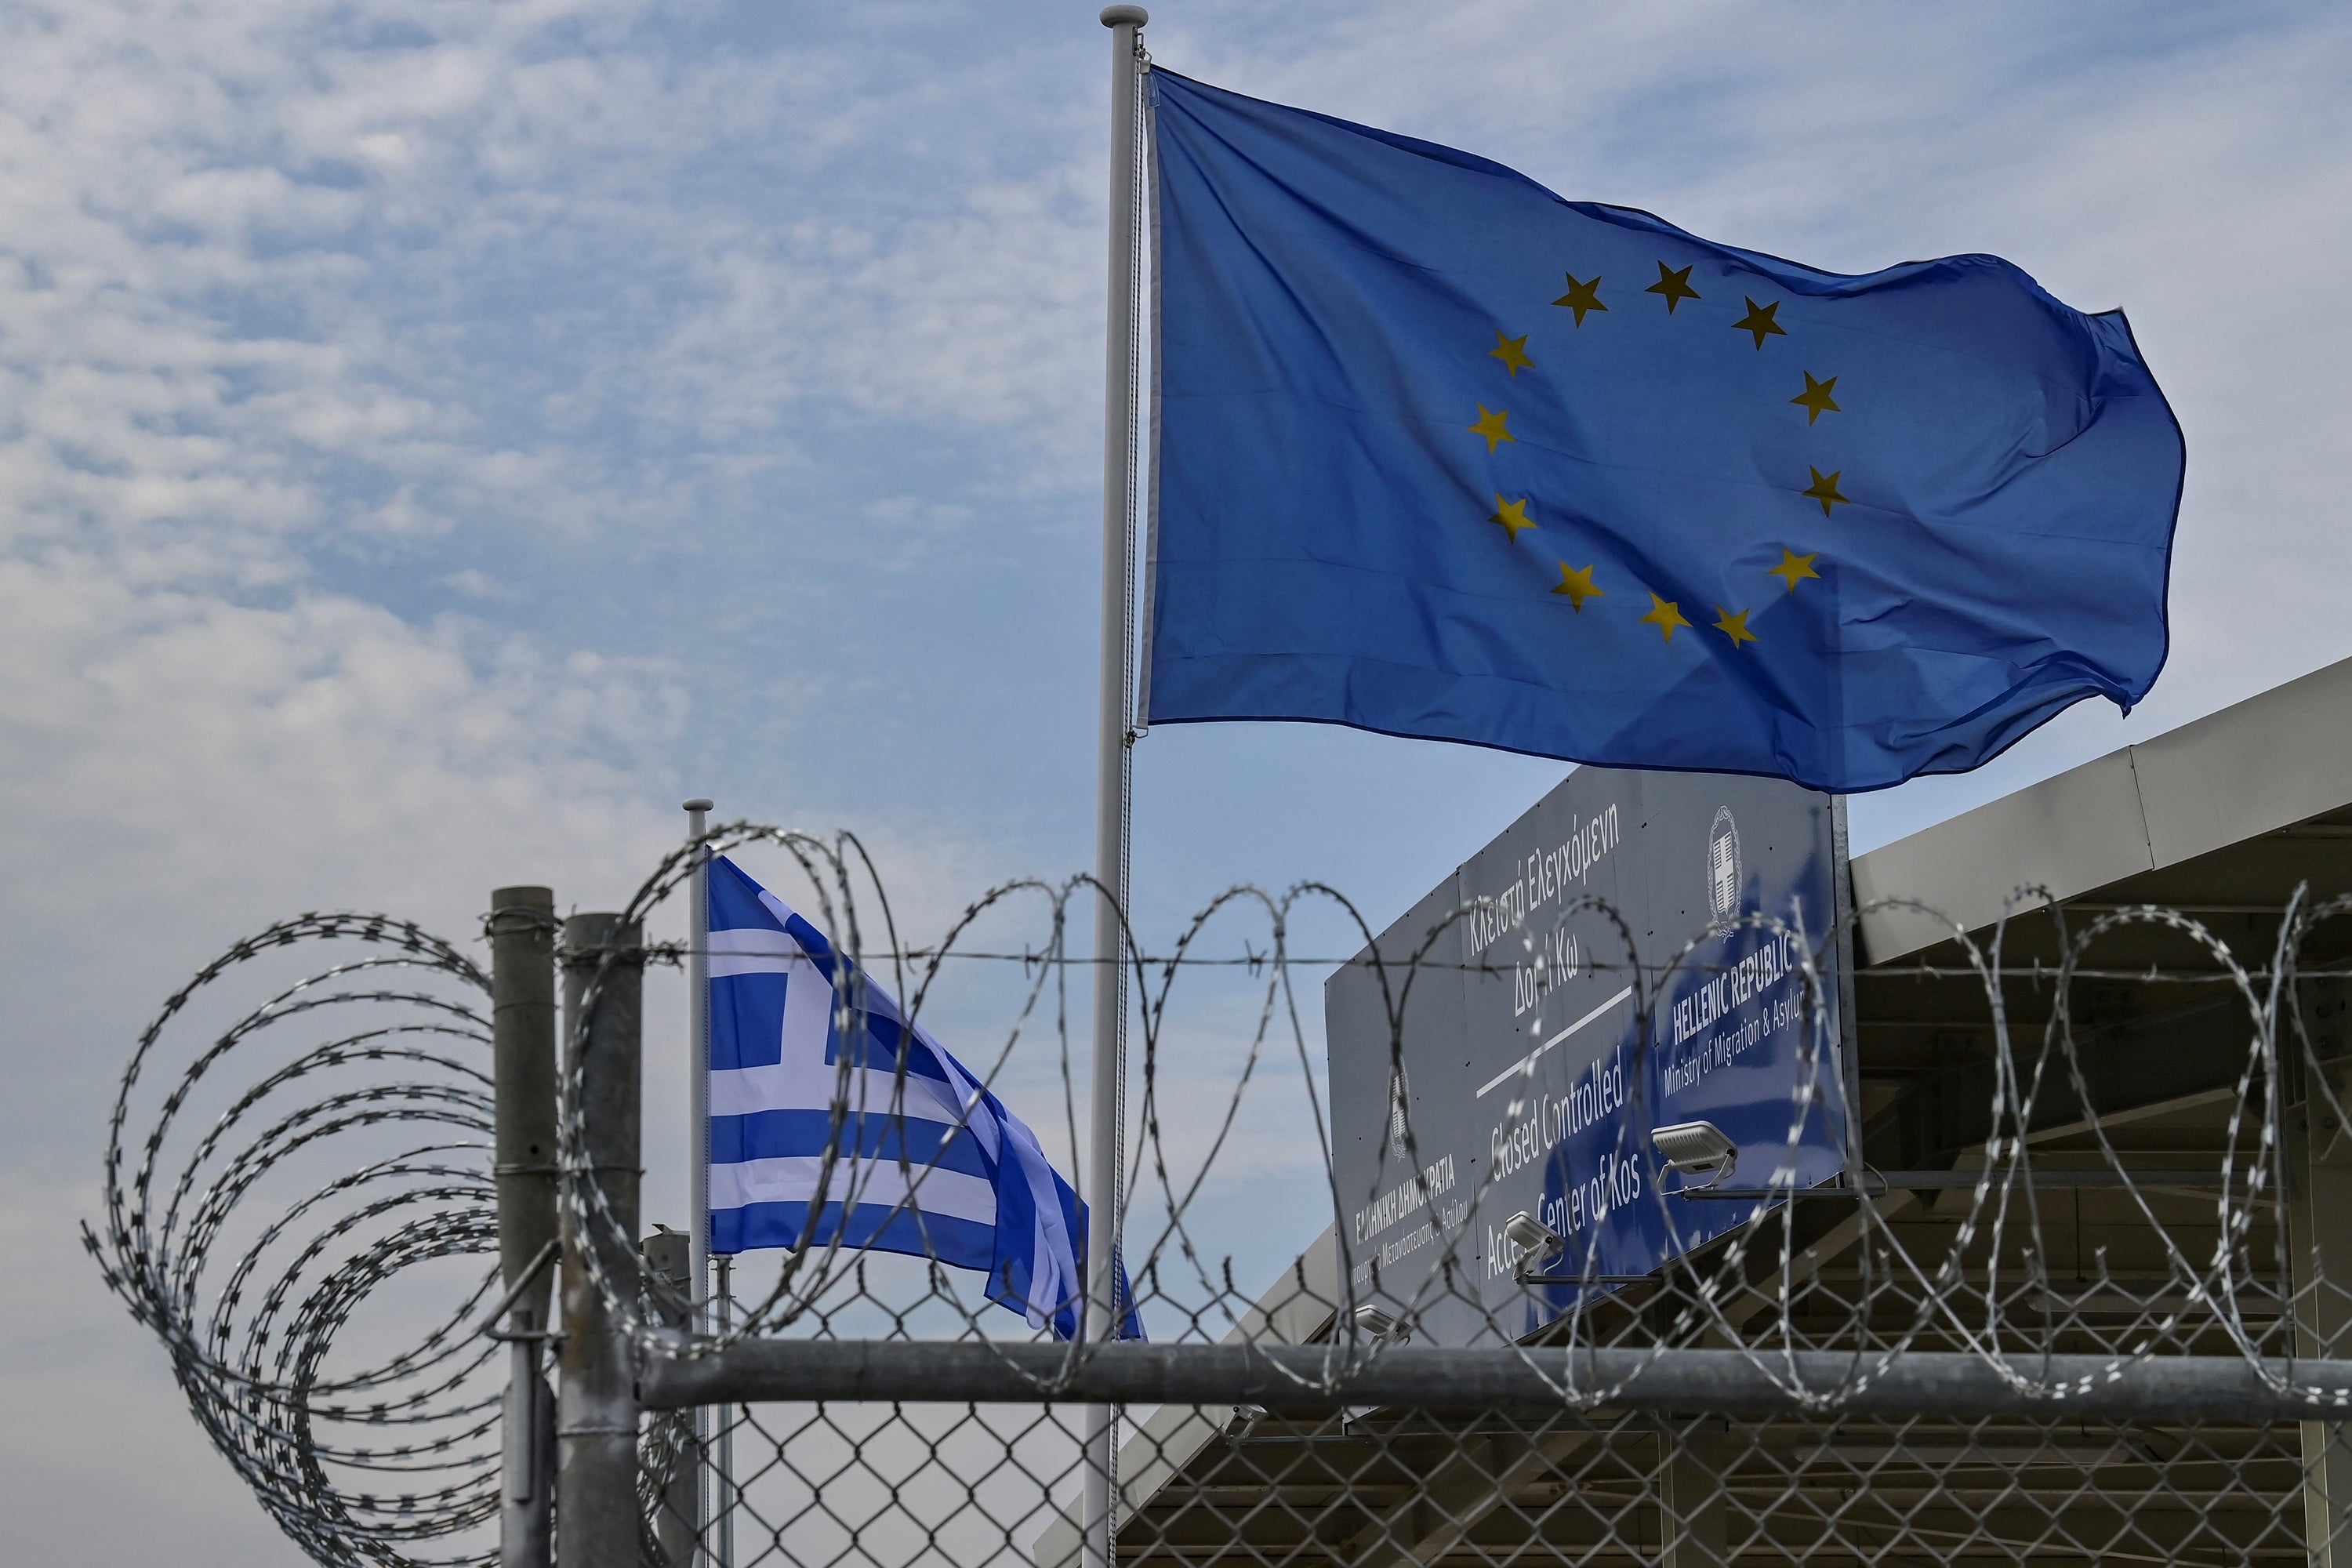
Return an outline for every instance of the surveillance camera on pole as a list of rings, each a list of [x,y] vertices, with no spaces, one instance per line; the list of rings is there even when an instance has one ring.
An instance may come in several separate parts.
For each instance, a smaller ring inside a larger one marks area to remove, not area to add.
[[[1410,1329],[1392,1315],[1375,1306],[1366,1305],[1356,1308],[1352,1315],[1356,1326],[1377,1342],[1384,1345],[1402,1343],[1410,1338]]]
[[[1685,1177],[1680,1192],[1691,1193],[1717,1185],[1737,1164],[1739,1152],[1737,1143],[1715,1125],[1703,1120],[1657,1128],[1652,1132],[1652,1141],[1666,1167]]]
[[[1566,1237],[1536,1219],[1525,1210],[1514,1214],[1504,1224],[1506,1237],[1523,1250],[1517,1266],[1517,1272],[1523,1279],[1541,1261],[1565,1249]]]

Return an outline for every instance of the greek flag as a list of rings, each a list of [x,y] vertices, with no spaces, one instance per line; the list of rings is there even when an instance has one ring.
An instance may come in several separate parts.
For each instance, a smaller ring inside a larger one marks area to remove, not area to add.
[[[1066,1339],[1076,1334],[1085,1293],[1083,1260],[1087,1209],[1048,1162],[1034,1133],[919,1026],[909,1026],[886,990],[836,955],[825,935],[722,857],[709,865],[710,1162],[708,1176],[713,1253],[827,1244],[909,1254],[985,1273],[987,1296]],[[1125,1277],[1120,1277],[1124,1338],[1143,1337]]]

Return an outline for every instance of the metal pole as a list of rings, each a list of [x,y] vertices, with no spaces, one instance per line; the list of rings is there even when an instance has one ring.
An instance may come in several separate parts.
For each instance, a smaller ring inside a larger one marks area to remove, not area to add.
[[[698,1327],[703,1326],[709,1288],[709,1092],[708,852],[697,851],[688,880],[689,924],[688,971],[689,992],[688,1052],[689,1089],[690,1294],[698,1308]],[[698,796],[682,803],[688,816],[688,842],[695,845],[703,837],[713,802]]]
[[[1832,795],[1832,853],[1837,1028],[1832,1044],[1838,1054],[1840,1116],[1845,1146],[1845,1164],[1848,1183],[1859,1188],[1865,1167],[1864,1161],[1858,1005],[1856,997],[1857,915],[1853,886],[1846,795]]]
[[[717,1568],[735,1568],[733,1523],[737,1494],[732,1479],[733,1401],[725,1401],[719,1409],[716,1445],[715,1531],[717,1539]],[[717,1324],[722,1333],[732,1329],[731,1256],[722,1254],[717,1260]]]
[[[687,1058],[689,1080],[689,1217],[686,1291],[693,1308],[688,1327],[699,1332],[709,1328],[710,1267],[709,1192],[709,1073],[708,849],[697,847],[688,880],[689,926],[688,969],[689,997]],[[709,1421],[705,1411],[693,1413],[694,1478],[689,1492],[694,1540],[700,1542],[705,1519],[704,1472]],[[698,796],[682,804],[688,816],[688,843],[699,846],[713,802]]]
[[[668,1456],[671,1469],[658,1502],[655,1531],[662,1568],[689,1568],[699,1544],[701,1459],[699,1424],[701,1406],[672,1414],[667,1429],[675,1435],[676,1449]],[[667,1327],[688,1330],[697,1314],[689,1278],[690,1237],[657,1226],[657,1234],[644,1239],[641,1248],[642,1262],[649,1277],[662,1280],[679,1298],[677,1305],[661,1304],[657,1315]]]
[[[493,891],[488,925],[492,952],[492,1016],[497,1199],[502,1282],[512,1292],[557,1233],[554,934],[553,894],[544,887],[509,887]],[[501,1568],[546,1568],[551,1543],[552,1396],[539,1365],[553,1273],[544,1270],[518,1295],[509,1319],[510,1370],[505,1405],[499,1558]]]
[[[638,1568],[641,1527],[637,1492],[637,1415],[635,1359],[620,1323],[587,1265],[590,1247],[609,1287],[623,1302],[635,1300],[639,1277],[634,1238],[639,1223],[642,1048],[642,945],[639,929],[613,913],[573,915],[563,925],[565,1068],[577,1091],[582,1174],[604,1192],[610,1225],[583,1235],[572,1204],[562,1208],[564,1333],[558,1426],[558,1562],[561,1568]]]
[[[1135,227],[1139,34],[1149,16],[1140,5],[1112,5],[1102,9],[1099,19],[1113,34],[1104,468],[1097,872],[1101,886],[1096,917],[1087,1258],[1087,1337],[1110,1341],[1118,1338],[1118,1189],[1122,1124],[1124,993],[1122,923],[1128,899],[1127,859],[1129,798],[1133,482],[1136,363],[1135,295],[1139,262]],[[1112,1559],[1116,1406],[1101,1404],[1087,1409],[1082,1534],[1087,1568],[1110,1568]]]
[[[2341,1016],[2342,988],[2307,979],[2282,993],[2277,1005],[2300,1009],[2311,1052],[2283,1051],[2284,1197],[2295,1354],[2319,1361],[2352,1357],[2352,1301],[2345,1289],[2352,1279],[2352,1135],[2336,1118],[2348,1089],[2343,1041],[2332,1017]],[[2311,1568],[2343,1568],[2352,1562],[2352,1434],[2337,1414],[2300,1423],[2305,1543]]]

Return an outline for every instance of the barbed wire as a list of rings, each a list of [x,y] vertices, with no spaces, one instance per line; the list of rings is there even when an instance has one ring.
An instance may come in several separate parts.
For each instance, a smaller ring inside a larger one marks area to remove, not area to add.
[[[109,1287],[162,1342],[196,1421],[285,1533],[316,1562],[331,1564],[459,1564],[487,1561],[480,1550],[435,1548],[496,1517],[501,1366],[470,1326],[496,1283],[494,1268],[425,1323],[424,1334],[351,1365],[334,1352],[363,1307],[408,1270],[436,1261],[497,1252],[484,973],[464,952],[412,923],[380,915],[306,913],[235,944],[170,998],[139,1039],[110,1113],[101,1222],[83,1234]],[[247,967],[323,944],[356,944],[366,956],[332,964],[282,987],[175,1059],[173,1026]],[[142,1088],[152,1079],[163,1091],[143,1128],[131,1121]],[[179,1131],[206,1097],[227,1100],[201,1131]],[[259,1055],[273,1064],[238,1088],[235,1064]]]
[[[1205,903],[1164,950],[1145,953],[1121,913],[1140,1090],[1118,1187],[1138,1303],[1177,1339],[1280,1338],[1273,1318],[1302,1301],[1321,1324],[1319,1358],[1282,1363],[1302,1392],[1336,1392],[1391,1342],[1360,1315],[1375,1305],[1410,1323],[1453,1303],[1478,1307],[1498,1352],[1730,1346],[1804,1410],[1832,1415],[1913,1350],[1966,1351],[2021,1394],[2055,1402],[2126,1366],[2193,1347],[2239,1355],[2277,1393],[2294,1394],[2295,1324],[2334,1283],[2315,1276],[2275,1215],[2289,1179],[2288,1087],[2347,1125],[2343,1084],[2311,1033],[2303,992],[2346,978],[2343,961],[2306,952],[2352,899],[2290,900],[2260,953],[2242,955],[2190,913],[2147,905],[2102,909],[2083,922],[2041,889],[2023,889],[1983,940],[1909,900],[1866,907],[1935,922],[1941,958],[1870,970],[1871,976],[1971,986],[1986,1046],[1973,1182],[1936,1211],[1937,1247],[1865,1162],[1826,1229],[1808,1204],[1756,1197],[1720,1240],[1697,1234],[1658,1179],[1639,1086],[1614,1154],[1652,1163],[1643,1194],[1668,1239],[1664,1264],[1645,1280],[1607,1278],[1591,1236],[1543,1277],[1553,1320],[1533,1337],[1481,1305],[1465,1234],[1396,1297],[1347,1222],[1375,1191],[1342,1191],[1318,1048],[1294,981],[1360,958],[1381,997],[1390,1072],[1402,1072],[1412,993],[1442,977],[1511,972],[1445,954],[1467,906],[1396,951],[1339,890],[1309,881],[1279,892],[1235,886]],[[471,1272],[421,1314],[394,1284],[413,1268],[496,1253],[485,974],[455,943],[383,915],[306,914],[236,943],[167,1001],[134,1048],[109,1120],[103,1217],[84,1234],[110,1287],[163,1344],[196,1419],[289,1537],[321,1563],[452,1564],[485,1560],[463,1537],[496,1515],[499,1368],[469,1326],[495,1293],[496,1268]],[[686,886],[698,857],[764,846],[791,862],[851,979],[835,988],[835,1026],[854,1028],[861,975],[888,985],[912,1025],[960,962],[1018,963],[1021,980],[984,1054],[965,1057],[984,1088],[1043,1056],[1060,1086],[1059,1133],[1081,1146],[1067,980],[1097,962],[1067,951],[1070,922],[1103,894],[1092,877],[1006,881],[970,902],[937,942],[906,943],[881,879],[859,841],[739,821],[664,858],[621,913],[637,930]],[[593,963],[559,1073],[559,1196],[588,1277],[642,1357],[689,1361],[761,1337],[960,1337],[995,1346],[1025,1342],[945,1268],[871,1271],[871,1257],[812,1226],[726,1330],[701,1330],[671,1286],[613,1275],[606,1259],[635,1255],[583,1154],[581,1093],[593,1016],[615,963],[682,959],[679,942],[559,956]],[[2221,986],[2215,1026],[2243,1036],[2210,1185],[2210,1217],[2191,1222],[2102,1119],[2075,995],[2086,983]],[[1765,1188],[1794,1183],[1804,1138],[1848,1092],[1834,975],[1801,921],[1754,911],[1650,954],[1615,908],[1589,897],[1557,911],[1609,935],[1586,968],[1629,980],[1633,1039],[1648,1043],[1675,986],[1730,967],[1710,955],[1728,935],[1792,943],[1801,1036],[1785,1139]],[[1336,1283],[1255,1295],[1235,1283],[1231,1249],[1194,1220],[1254,1094],[1288,1080],[1329,1207]],[[2084,1159],[2112,1175],[2144,1258],[2126,1269],[2059,1245],[2035,1140],[2050,1105],[2075,1107]],[[1231,1080],[1213,1092],[1170,1077],[1191,975],[1220,975]],[[815,1204],[856,1202],[862,1177],[835,1150],[853,1104],[844,1051]],[[222,983],[338,943],[356,951],[236,1010]],[[1564,1413],[1601,1411],[1638,1373],[1581,1378],[1574,1357],[1540,1363]],[[362,1354],[349,1333],[365,1306],[392,1299],[424,1334]],[[1289,943],[1309,910],[1361,939],[1350,961],[1294,956]],[[675,1419],[648,1430],[648,1511],[689,1447]],[[2100,955],[2133,931],[2162,932],[2185,957],[2116,965]],[[1041,1399],[1060,1394],[1097,1346],[1073,1341],[1048,1374],[1024,1374]],[[1851,1373],[1831,1386],[1797,1373],[1797,1357],[1826,1347],[1851,1352]],[[2091,1376],[2036,1372],[2062,1346],[2104,1357]],[[900,1211],[919,1215],[928,1163],[902,1160]],[[975,939],[1007,918],[1036,931],[1015,954]],[[1408,1111],[1399,1172],[1428,1163]],[[1246,921],[1239,959],[1203,951]],[[1500,1176],[1491,1162],[1466,1197],[1472,1214]],[[2042,1012],[2021,1023],[2012,989],[2024,984]],[[2030,910],[2036,950],[2008,955]]]
[[[2191,1327],[2214,1330],[2275,1383],[2276,1320],[2254,1330],[2241,1312],[2242,1286],[2259,1277],[2266,1298],[2291,1292],[2284,1232],[2264,1259],[2245,1255],[2257,1215],[2279,1191],[2280,1002],[2304,979],[2338,977],[2342,964],[2301,965],[2312,930],[2352,910],[2352,899],[2287,904],[2268,963],[2250,967],[2201,921],[2148,904],[2105,910],[2078,926],[2045,889],[2021,888],[1985,943],[1915,900],[1878,900],[1856,917],[1896,910],[1936,922],[1964,963],[1873,971],[1973,980],[1993,1039],[1985,1160],[1943,1258],[1921,1258],[1895,1238],[1879,1205],[1857,1205],[1861,1238],[1849,1248],[1877,1359],[1857,1361],[1853,1381],[1826,1394],[1789,1375],[1790,1396],[1823,1410],[1866,1386],[1872,1366],[1926,1342],[1975,1349],[2020,1389],[2057,1399],[2067,1387],[2036,1383],[2008,1352],[2053,1327],[2019,1321],[2000,1266],[1971,1280],[1972,1257],[2042,1258],[2015,1282],[2027,1296],[2052,1299],[2042,1217],[2033,1195],[2031,1131],[2036,1109],[2063,1084],[2084,1108],[2095,1104],[2068,1006],[2074,985],[2092,980],[2144,979],[2145,972],[2091,963],[2101,941],[2135,925],[2166,928],[2197,949],[2243,1008],[2248,1044],[2238,1091],[2253,1124],[2231,1121],[2210,1254],[2194,1258],[2177,1242],[2092,1114],[2099,1152],[2163,1251],[2163,1277],[2137,1294],[2193,1305],[2143,1314],[2116,1343],[2116,1367],[2162,1352]],[[1307,882],[1279,895],[1248,886],[1227,890],[1197,912],[1170,952],[1147,960],[1130,941],[1125,954],[1140,1002],[1141,1139],[1119,1184],[1126,1213],[1149,1182],[1161,1208],[1156,1233],[1127,1241],[1142,1299],[1176,1310],[1184,1334],[1245,1319],[1254,1303],[1215,1268],[1186,1221],[1279,1028],[1327,1172],[1334,1168],[1312,1048],[1290,985],[1289,927],[1302,901],[1325,899],[1361,936],[1388,1006],[1391,1068],[1402,1063],[1405,996],[1422,973],[1472,969],[1431,955],[1475,905],[1439,921],[1401,961],[1381,955],[1362,914],[1334,889]],[[1679,1299],[1672,1316],[1612,1326],[1659,1349],[1704,1339],[1745,1344],[1763,1367],[1810,1342],[1797,1328],[1803,1288],[1797,1205],[1761,1199],[1724,1247],[1683,1246],[1676,1210],[1656,1181],[1646,1188],[1672,1242],[1662,1275]],[[1070,900],[1100,895],[1092,878],[1008,883],[972,902],[939,944],[902,945],[872,863],[851,837],[826,842],[752,823],[715,829],[705,841],[714,855],[761,841],[786,850],[807,878],[843,960],[861,967],[857,893],[870,892],[886,938],[872,963],[888,964],[911,1021],[965,931],[1016,895],[1043,900],[1048,938],[1024,953],[1038,978],[982,1083],[992,1083],[1047,991],[1045,975],[1063,972]],[[1212,1127],[1206,1155],[1180,1177],[1156,1108],[1161,1053],[1174,982],[1213,921],[1237,908],[1264,918],[1259,1008],[1229,1097],[1193,1123]],[[835,1236],[788,1252],[774,1286],[729,1332],[663,1334],[601,1273],[597,1285],[650,1355],[690,1358],[763,1333],[828,1331],[819,1308],[856,1257]],[[1623,953],[1589,962],[1637,978],[1635,1037],[1651,1039],[1658,998],[1702,963],[1696,956],[1729,931],[1802,936],[1789,921],[1759,913],[1720,924],[1651,959],[1606,900],[1587,898],[1559,910],[1561,921],[1586,912],[1616,931]],[[1787,1183],[1804,1126],[1829,1092],[1832,1016],[1819,954],[1799,942],[1806,1037],[1783,1157],[1767,1188]],[[1331,1209],[1343,1266],[1323,1387],[1335,1389],[1381,1346],[1354,1328],[1353,1258],[1343,1218],[1350,1204],[1333,1185]],[[2035,1038],[2014,1036],[2006,984],[2022,977],[2047,984],[2057,1005]],[[2014,965],[2002,957],[2014,923],[2029,910],[2055,923],[2059,955]],[[672,854],[632,899],[625,918],[641,921],[686,881],[693,851]],[[1464,1237],[1403,1305],[1409,1316],[1459,1290]],[[567,1179],[562,1198],[583,1227],[610,1229],[593,1184]],[[1057,1062],[1066,1106],[1076,1102],[1065,994],[1055,986]],[[951,1279],[934,1270],[922,1299],[942,1298],[978,1333],[982,1305],[956,1298]],[[1595,1409],[1622,1383],[1559,1389],[1565,1406]],[[1774,1336],[1753,1331],[1754,1274],[1761,1258]],[[856,1196],[829,1155],[819,1175],[819,1202]],[[897,1212],[918,1209],[925,1164],[912,1163]],[[1640,1109],[1623,1121],[1620,1157],[1639,1157]],[[1570,1343],[1605,1321],[1597,1312],[1564,1316]],[[2341,1116],[2336,1087],[2311,1062],[2313,1089]],[[1181,1262],[1196,1293],[1181,1300],[1163,1269]],[[850,1027],[856,1003],[846,988],[836,994],[837,1026]],[[567,1087],[565,1138],[576,1140],[576,1086]],[[2288,1051],[2311,1056],[2298,1013]],[[1423,1163],[1408,1121],[1406,1170]],[[1599,1284],[1598,1257],[1588,1249],[1580,1268]],[[1065,1368],[1076,1368],[1087,1347],[1072,1344]],[[1470,1206],[1497,1177],[1490,1164]]]

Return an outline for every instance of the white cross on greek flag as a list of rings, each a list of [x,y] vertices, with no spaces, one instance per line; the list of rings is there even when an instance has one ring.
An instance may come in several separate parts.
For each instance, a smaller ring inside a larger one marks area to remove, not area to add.
[[[908,1027],[887,992],[838,958],[826,937],[727,858],[709,865],[710,1163],[708,1174],[713,1253],[829,1244],[915,1255],[985,1273],[987,1296],[1065,1338],[1076,1333],[1084,1291],[1085,1206],[1048,1162],[1034,1132],[919,1026]],[[1124,1337],[1142,1337],[1123,1273]]]

